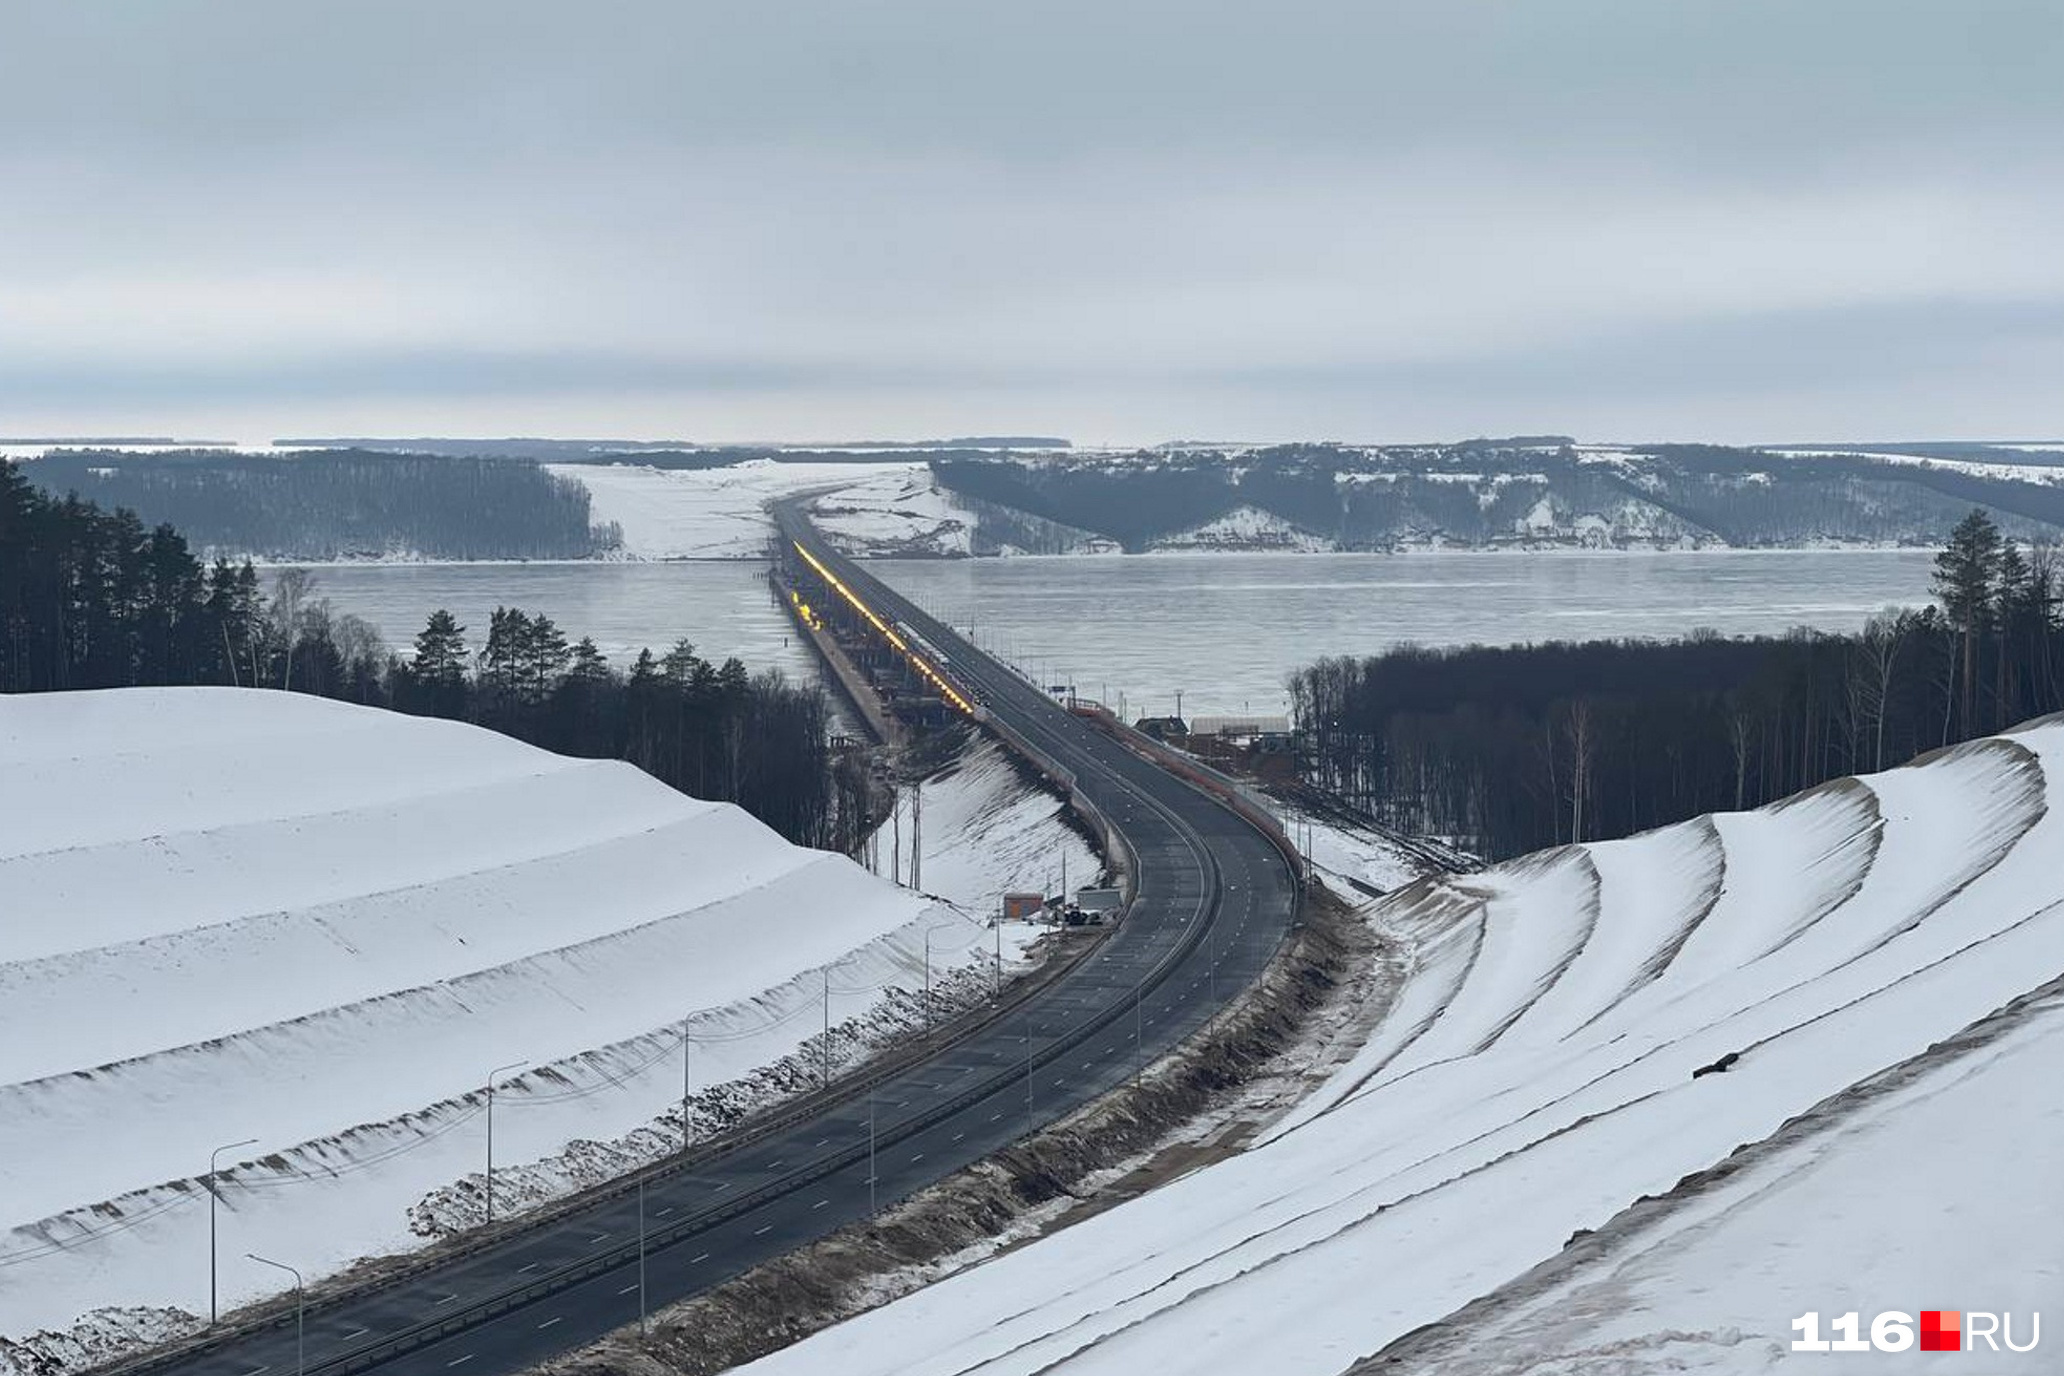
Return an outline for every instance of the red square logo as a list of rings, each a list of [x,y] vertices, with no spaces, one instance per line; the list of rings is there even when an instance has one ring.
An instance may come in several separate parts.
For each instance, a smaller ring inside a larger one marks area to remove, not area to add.
[[[1961,1311],[1924,1311],[1919,1315],[1919,1348],[1923,1351],[1961,1351]]]

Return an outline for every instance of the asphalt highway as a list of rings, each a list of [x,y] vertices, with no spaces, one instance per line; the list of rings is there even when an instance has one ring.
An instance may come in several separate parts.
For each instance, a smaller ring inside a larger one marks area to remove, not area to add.
[[[268,1376],[375,1371],[387,1376],[493,1376],[516,1372],[637,1321],[641,1313],[701,1292],[927,1187],[1111,1090],[1203,1026],[1260,975],[1296,918],[1293,872],[1269,839],[1221,803],[1144,760],[1018,678],[854,564],[824,549],[791,510],[781,512],[783,525],[883,616],[917,628],[991,712],[1071,770],[1137,855],[1137,896],[1126,919],[1092,954],[1020,1007],[916,1065],[712,1159],[694,1158],[573,1212],[405,1278],[312,1305],[298,1353],[294,1314],[203,1346],[133,1363],[128,1370],[195,1376]]]

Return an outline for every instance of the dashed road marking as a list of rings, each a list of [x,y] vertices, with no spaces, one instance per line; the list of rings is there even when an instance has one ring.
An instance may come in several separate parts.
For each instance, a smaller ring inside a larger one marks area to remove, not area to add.
[[[448,1368],[457,1366],[472,1360],[476,1354],[469,1353],[449,1361],[445,1364]]]
[[[708,1259],[711,1253],[705,1252],[691,1259],[690,1264],[696,1264]]]
[[[771,1223],[762,1226],[754,1231],[754,1236],[761,1236],[771,1231]]]
[[[539,1329],[544,1329],[555,1325],[563,1321],[563,1316],[555,1316],[535,1325]]]

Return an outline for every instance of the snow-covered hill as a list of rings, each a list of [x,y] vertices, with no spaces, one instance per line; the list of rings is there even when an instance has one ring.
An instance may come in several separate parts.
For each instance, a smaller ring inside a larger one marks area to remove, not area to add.
[[[737,808],[683,797],[626,764],[562,758],[480,729],[281,693],[210,689],[135,690],[0,698],[0,1371],[10,1364],[7,1338],[66,1329],[96,1305],[144,1306],[143,1329],[163,1331],[207,1310],[207,1198],[199,1182],[217,1145],[256,1139],[223,1155],[223,1307],[277,1288],[274,1276],[239,1259],[256,1250],[323,1276],[365,1255],[406,1249],[479,1215],[486,1076],[511,1061],[494,1098],[498,1213],[581,1179],[561,1158],[569,1145],[640,1137],[651,1155],[679,1142],[683,1016],[691,1020],[696,1085],[734,1080],[791,1054],[821,1027],[827,971],[833,1022],[870,1016],[890,985],[920,985],[926,929],[936,968],[987,960],[994,939],[976,920],[871,876],[843,857],[793,847]]]
[[[2053,719],[1876,776],[1833,783],[1761,811],[1704,818],[1623,841],[1559,848],[1473,875],[1422,881],[1369,910],[1400,946],[1407,974],[1393,1004],[1356,1054],[1246,1152],[761,1361],[756,1376],[1004,1372],[1314,1373],[1490,1373],[1766,1372],[1785,1362],[1795,1316],[1939,1307],[2016,1312],[2064,1310],[2064,1192],[2054,1183],[2064,1135],[2054,1071],[2064,1042],[2064,721]],[[1923,1369],[1932,1356],[1876,1356],[1873,1370]]]

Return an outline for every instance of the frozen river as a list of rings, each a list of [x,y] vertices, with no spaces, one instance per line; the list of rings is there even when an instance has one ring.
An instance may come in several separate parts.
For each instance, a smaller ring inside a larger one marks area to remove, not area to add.
[[[1407,555],[1172,555],[875,562],[885,580],[1040,676],[1142,711],[1172,712],[1177,689],[1189,714],[1284,711],[1286,674],[1321,655],[1372,653],[1400,643],[1444,644],[1680,634],[1704,626],[1729,634],[1781,631],[1798,625],[1847,631],[1884,604],[1925,601],[1932,553],[1915,551],[1724,551],[1652,553],[1414,553]],[[735,654],[752,667],[815,672],[754,562],[320,567],[318,593],[374,622],[393,645],[405,649],[431,609],[448,607],[479,636],[496,604],[545,611],[573,638],[586,633],[613,656],[686,638],[713,658]]]

